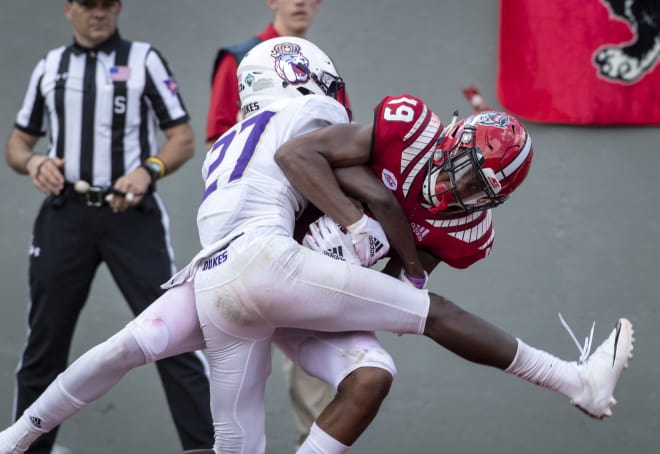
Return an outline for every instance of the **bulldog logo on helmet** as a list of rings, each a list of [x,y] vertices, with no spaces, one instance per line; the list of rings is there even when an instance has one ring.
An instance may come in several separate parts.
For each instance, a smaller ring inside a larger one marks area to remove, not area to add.
[[[308,72],[309,61],[301,52],[301,47],[295,43],[285,42],[274,46],[271,52],[271,56],[274,61],[274,68],[279,77],[291,84],[307,83],[309,79],[309,70]]]

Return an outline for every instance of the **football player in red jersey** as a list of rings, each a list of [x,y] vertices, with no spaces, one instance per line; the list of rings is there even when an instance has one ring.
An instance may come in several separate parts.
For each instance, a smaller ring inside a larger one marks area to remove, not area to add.
[[[440,120],[420,99],[410,95],[386,97],[376,108],[374,124],[365,125],[342,125],[332,126],[287,144],[287,148],[314,141],[317,150],[319,142],[343,160],[367,159],[365,164],[333,169],[343,190],[356,199],[377,208],[387,189],[394,194],[410,223],[412,234],[425,269],[428,273],[441,261],[455,268],[462,269],[489,255],[494,239],[491,208],[500,204],[523,182],[529,170],[533,155],[532,139],[517,119],[504,113],[491,111],[476,113],[458,122],[456,113],[449,127],[444,128]],[[386,270],[400,269],[399,258],[394,255]],[[387,212],[375,216],[385,225],[388,218]]]
[[[319,209],[330,215],[355,209],[354,200],[364,203],[369,212],[380,221],[392,247],[392,256],[383,271],[418,288],[425,288],[429,274],[442,260],[455,268],[464,268],[489,255],[494,239],[491,209],[505,201],[527,176],[534,155],[530,137],[518,119],[505,113],[490,111],[478,112],[458,122],[457,113],[446,128],[439,119],[418,97],[403,95],[385,98],[376,108],[373,123],[364,125],[352,124],[333,125],[290,140],[279,149],[276,160],[289,180]],[[572,404],[597,420],[612,415],[611,408],[616,402],[612,395],[618,377],[632,355],[632,328],[629,320],[621,319],[608,338],[590,355],[588,349],[580,346],[581,356],[578,362],[568,362],[530,346],[456,306],[445,298],[431,294],[431,305],[424,334],[465,359],[494,367],[569,397]],[[319,219],[305,237],[304,244],[324,254],[347,244],[346,233],[327,215]],[[314,426],[346,443],[361,435],[345,420],[344,432],[337,432],[323,412]],[[387,203],[388,193],[394,194],[410,224],[410,229],[396,230]],[[418,256],[398,255],[409,237],[414,239]],[[423,266],[423,274],[410,275],[403,270],[418,261]],[[613,357],[617,365],[611,369]]]

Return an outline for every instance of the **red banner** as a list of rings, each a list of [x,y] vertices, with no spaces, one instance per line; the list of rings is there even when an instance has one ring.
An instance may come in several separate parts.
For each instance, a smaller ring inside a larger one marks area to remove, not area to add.
[[[501,0],[499,55],[497,94],[500,102],[508,111],[530,121],[566,124],[601,125],[660,125],[660,10],[660,0]]]

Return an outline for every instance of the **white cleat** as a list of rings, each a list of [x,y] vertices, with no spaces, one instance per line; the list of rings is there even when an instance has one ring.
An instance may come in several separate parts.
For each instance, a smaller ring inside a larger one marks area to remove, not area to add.
[[[578,370],[584,385],[582,392],[571,400],[572,404],[593,418],[601,420],[612,415],[612,407],[618,403],[613,396],[614,390],[624,368],[628,368],[628,362],[632,355],[634,340],[632,324],[628,319],[621,318],[607,339],[588,357],[578,362]]]

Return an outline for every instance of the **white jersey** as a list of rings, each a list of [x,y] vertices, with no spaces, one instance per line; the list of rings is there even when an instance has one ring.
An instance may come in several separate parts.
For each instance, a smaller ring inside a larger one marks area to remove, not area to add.
[[[306,206],[306,200],[290,183],[274,160],[274,155],[281,145],[292,138],[329,125],[349,122],[345,108],[332,98],[318,95],[309,95],[304,97],[288,99],[274,103],[267,109],[251,116],[236,125],[219,138],[208,153],[203,165],[202,174],[205,184],[203,200],[198,211],[197,222],[201,246],[208,252],[212,252],[237,235],[259,228],[272,228],[274,232],[292,236],[296,215]]]
[[[304,208],[306,200],[291,184],[274,160],[275,152],[288,140],[330,124],[349,123],[344,107],[328,97],[307,96],[272,105],[232,128],[215,143],[204,164],[205,192],[198,214],[198,227],[203,250],[183,272],[173,278],[173,285],[192,278],[197,314],[210,364],[211,402],[216,438],[215,453],[265,453],[265,415],[263,392],[271,366],[271,344],[280,329],[295,339],[284,350],[294,358],[313,360],[318,367],[306,370],[336,385],[351,371],[341,359],[332,365],[333,358],[353,356],[352,366],[382,367],[391,370],[387,353],[378,353],[380,345],[372,331],[381,330],[397,333],[424,333],[430,303],[428,293],[383,273],[334,259],[304,247],[292,238],[296,213]],[[326,345],[325,351],[309,350],[307,338],[318,346]],[[331,375],[318,373],[322,369],[345,370]],[[296,331],[307,337],[296,340]]]

